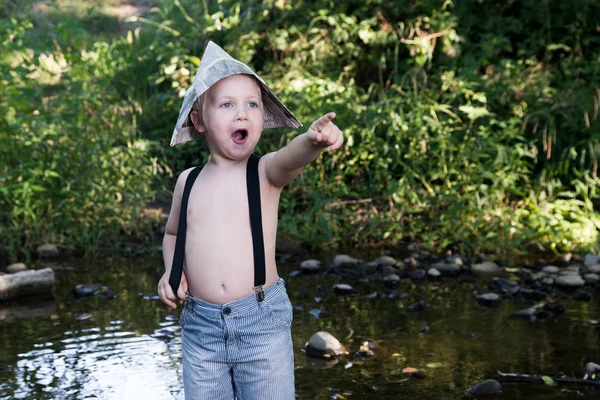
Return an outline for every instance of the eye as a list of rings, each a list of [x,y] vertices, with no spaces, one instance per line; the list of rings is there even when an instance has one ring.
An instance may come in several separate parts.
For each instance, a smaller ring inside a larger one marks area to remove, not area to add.
[[[226,102],[222,104],[219,106],[222,108],[229,108],[233,106],[233,103],[229,102]]]

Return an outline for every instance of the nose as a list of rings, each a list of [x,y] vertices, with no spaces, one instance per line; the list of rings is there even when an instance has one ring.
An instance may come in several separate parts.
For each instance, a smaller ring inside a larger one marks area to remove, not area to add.
[[[236,120],[247,120],[247,112],[246,108],[242,106],[243,107],[237,107],[236,114]]]

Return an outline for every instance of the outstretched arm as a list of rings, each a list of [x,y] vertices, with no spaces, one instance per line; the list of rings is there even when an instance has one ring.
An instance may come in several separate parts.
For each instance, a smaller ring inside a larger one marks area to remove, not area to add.
[[[267,177],[272,186],[278,187],[282,187],[294,179],[306,165],[313,161],[321,154],[323,150],[332,151],[340,148],[344,140],[342,131],[332,122],[336,115],[335,113],[331,112],[317,119],[310,127],[307,132],[296,137],[286,146],[276,152],[266,155],[265,164]]]

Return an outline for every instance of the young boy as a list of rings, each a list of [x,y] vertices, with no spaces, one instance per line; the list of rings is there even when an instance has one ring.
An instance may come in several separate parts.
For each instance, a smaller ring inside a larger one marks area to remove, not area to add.
[[[182,217],[180,212],[186,180],[193,169],[186,170],[178,177],[163,242],[163,253],[166,270],[158,285],[158,293],[162,301],[172,308],[185,299],[185,307],[181,314],[183,375],[185,399],[295,400],[293,351],[291,337],[292,308],[282,279],[278,277],[275,252],[279,197],[283,186],[291,181],[325,149],[331,151],[339,148],[343,142],[342,132],[332,121],[336,115],[330,112],[313,123],[307,132],[296,137],[286,146],[277,151],[263,156],[258,160],[259,206],[253,205],[247,176],[253,151],[265,127],[298,127],[302,125],[267,87],[263,80],[245,65],[230,56],[211,41],[207,46],[193,84],[188,90],[170,145],[200,138],[206,139],[211,155],[191,187],[187,204],[187,227],[177,232]],[[186,237],[183,245],[185,260],[180,280],[173,260],[177,258],[176,244],[178,235]],[[252,222],[257,207],[259,216],[258,225],[262,225],[262,238],[256,234],[256,222]],[[263,268],[263,282],[256,283],[256,272]],[[264,239],[264,250],[256,244]]]

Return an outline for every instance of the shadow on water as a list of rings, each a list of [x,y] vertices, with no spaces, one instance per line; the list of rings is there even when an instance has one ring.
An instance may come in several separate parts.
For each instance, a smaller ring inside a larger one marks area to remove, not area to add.
[[[508,317],[512,312],[530,305],[505,301],[498,309],[487,309],[476,304],[474,291],[486,287],[486,282],[433,281],[420,284],[404,279],[396,290],[386,290],[377,282],[353,282],[357,295],[337,298],[331,289],[338,280],[334,275],[289,276],[303,258],[297,258],[280,265],[280,275],[286,279],[291,300],[295,304],[293,331],[296,365],[296,388],[299,399],[462,399],[467,388],[485,379],[497,377],[497,371],[582,378],[582,366],[589,361],[600,361],[598,344],[599,332],[589,321],[599,317],[598,301],[586,303],[564,300],[567,312],[559,317],[535,322]],[[100,398],[105,399],[137,398],[152,399],[184,398],[181,374],[179,310],[171,312],[153,295],[162,267],[161,259],[98,261],[75,260],[56,269],[57,283],[51,298],[5,304],[0,307],[0,399]],[[496,398],[529,399],[598,398],[600,392],[582,387],[548,387],[544,385],[503,381],[503,393]],[[319,362],[306,356],[302,350],[306,341],[317,331],[329,331],[345,345],[351,353],[341,359]],[[100,283],[112,289],[116,298],[89,297],[76,299],[71,290],[79,283]],[[373,343],[374,357],[362,358],[356,352],[365,340]],[[418,368],[427,375],[424,379],[409,378],[401,371],[406,367]],[[420,313],[408,307],[420,299],[431,306]],[[323,262],[332,261],[324,255]]]

